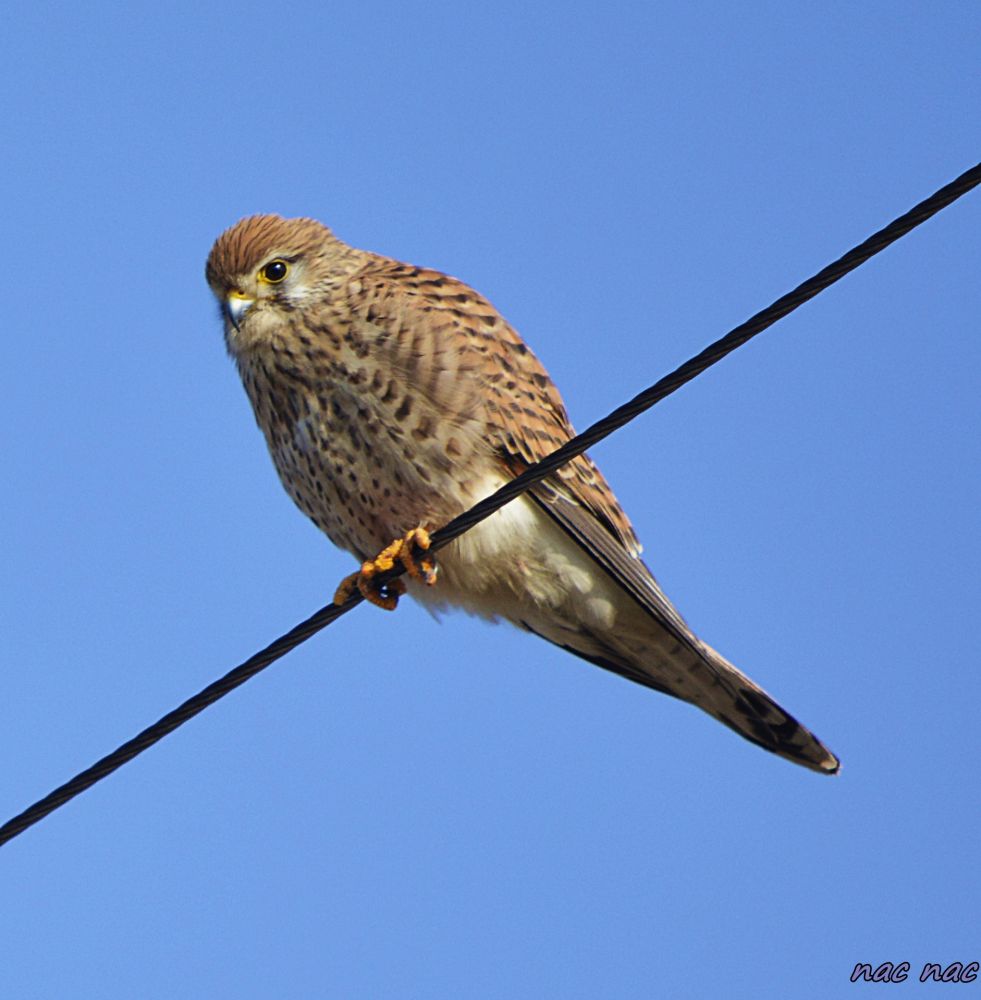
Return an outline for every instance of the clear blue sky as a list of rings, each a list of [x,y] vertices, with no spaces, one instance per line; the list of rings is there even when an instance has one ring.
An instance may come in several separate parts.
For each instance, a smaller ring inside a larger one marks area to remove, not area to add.
[[[0,852],[0,962],[4,996],[22,998],[511,997],[822,997],[971,991],[969,987],[849,985],[855,962],[979,961],[979,434],[981,197],[975,192],[593,452],[636,524],[653,570],[694,627],[823,737],[844,761],[839,779],[822,778],[757,750],[693,709],[620,681],[528,636],[456,616],[439,625],[407,602],[394,616],[363,607]],[[3,466],[0,820],[20,810],[324,603],[351,563],[305,521],[281,490],[222,340],[202,264],[216,234],[245,214],[266,211],[317,216],[351,243],[451,272],[482,290],[530,341],[561,387],[576,424],[585,426],[980,158],[981,12],[975,3],[404,4],[24,4],[8,9],[0,58],[5,320],[0,385]]]

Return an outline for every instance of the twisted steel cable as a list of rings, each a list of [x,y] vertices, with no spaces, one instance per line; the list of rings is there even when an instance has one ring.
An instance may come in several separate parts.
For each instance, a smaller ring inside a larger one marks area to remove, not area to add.
[[[981,183],[981,163],[964,173],[763,310],[735,328],[707,348],[591,426],[492,494],[431,534],[431,552],[440,549],[559,468],[696,377],[710,367]],[[362,602],[363,598],[357,591],[342,606],[327,605],[107,755],[5,823],[0,829],[0,847],[104,778]],[[395,579],[403,571],[399,567],[376,577],[381,584]]]

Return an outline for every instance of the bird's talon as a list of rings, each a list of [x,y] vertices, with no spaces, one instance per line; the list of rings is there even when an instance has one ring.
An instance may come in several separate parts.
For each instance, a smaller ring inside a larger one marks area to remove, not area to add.
[[[407,591],[404,582],[397,578],[381,584],[374,578],[379,571],[370,563],[365,563],[361,570],[344,578],[336,590],[332,602],[339,606],[345,604],[356,590],[370,603],[385,610],[395,610],[399,597]]]
[[[380,585],[370,577],[366,578],[359,574],[358,587],[365,599],[376,606],[385,610],[392,611],[396,609],[399,597],[406,592],[406,585],[401,579],[397,578]]]
[[[430,586],[436,584],[438,569],[434,557],[423,555],[430,547],[430,537],[426,529],[420,527],[410,531],[402,538],[395,540],[372,560],[364,562],[360,570],[343,579],[335,592],[333,600],[335,605],[343,605],[357,589],[370,603],[386,610],[395,610],[400,596],[406,592],[405,582],[398,578],[379,584],[375,579],[378,575],[392,570],[399,562],[411,578],[421,580]]]
[[[358,587],[360,571],[349,575],[342,580],[336,589],[333,599],[334,605],[340,606],[346,603]]]
[[[434,557],[421,554],[429,550],[431,543],[430,536],[427,530],[421,526],[408,532],[402,541],[402,547],[399,554],[399,558],[410,577],[420,580],[429,586],[433,586],[437,582],[438,568]]]

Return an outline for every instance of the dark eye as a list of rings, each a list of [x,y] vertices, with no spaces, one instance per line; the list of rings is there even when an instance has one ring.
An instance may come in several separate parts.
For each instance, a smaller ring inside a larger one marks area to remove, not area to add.
[[[282,282],[288,274],[289,266],[285,260],[277,259],[266,264],[260,271],[260,277],[265,281],[272,284],[276,284]]]

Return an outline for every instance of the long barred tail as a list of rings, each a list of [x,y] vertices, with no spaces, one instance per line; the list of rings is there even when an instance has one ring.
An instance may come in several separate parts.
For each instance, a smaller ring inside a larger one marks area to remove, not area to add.
[[[720,677],[721,697],[706,697],[706,703],[699,706],[748,740],[787,759],[821,773],[836,774],[840,768],[840,761],[816,736],[782,708],[772,697],[713,649],[704,643],[700,643],[712,668]]]

